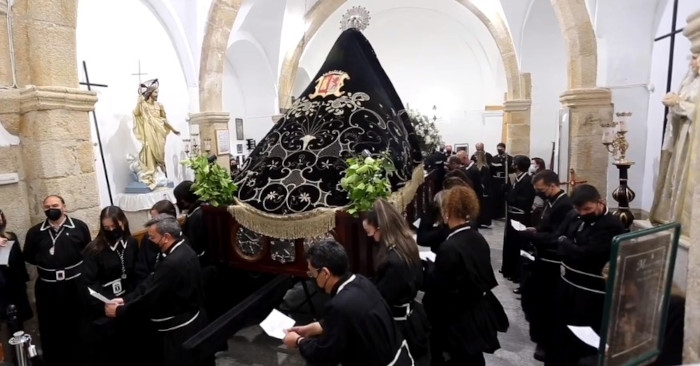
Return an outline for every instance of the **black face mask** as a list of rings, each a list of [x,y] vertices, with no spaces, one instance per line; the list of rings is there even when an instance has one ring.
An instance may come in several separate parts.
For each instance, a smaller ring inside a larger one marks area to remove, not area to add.
[[[58,220],[62,215],[62,211],[59,209],[55,208],[51,208],[44,211],[46,216],[49,220],[54,221]]]
[[[116,228],[110,231],[106,230],[105,229],[104,234],[107,240],[111,242],[114,242],[123,237],[123,230],[119,227]]]
[[[582,221],[586,223],[590,224],[596,221],[597,221],[599,215],[598,215],[594,212],[583,215],[581,215],[579,216]]]
[[[536,194],[539,197],[544,200],[547,200],[548,199],[548,195],[544,192],[537,191]]]
[[[187,208],[184,202],[180,201],[177,201],[176,204],[177,208],[181,211],[185,211]]]
[[[505,152],[505,150],[499,149],[497,150],[499,155],[503,155]]]

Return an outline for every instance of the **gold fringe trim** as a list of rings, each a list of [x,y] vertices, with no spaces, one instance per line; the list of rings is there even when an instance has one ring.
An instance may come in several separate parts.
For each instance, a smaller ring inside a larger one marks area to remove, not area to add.
[[[419,164],[414,170],[410,181],[406,182],[404,186],[397,191],[392,193],[388,199],[399,212],[403,212],[407,206],[414,198],[416,193],[420,186],[424,181],[425,173],[422,164]]]
[[[259,210],[235,198],[236,205],[232,205],[228,207],[228,211],[236,220],[240,224],[248,229],[260,234],[274,238],[285,239],[293,239],[314,237],[324,235],[335,228],[335,215],[336,211],[345,209],[345,207],[333,208],[321,208],[306,212],[286,215],[269,214]]]
[[[291,239],[315,237],[324,235],[335,228],[335,212],[345,210],[347,206],[335,208],[321,208],[306,212],[284,215],[270,214],[259,210],[246,203],[234,198],[236,204],[228,207],[228,211],[236,220],[240,224],[248,229],[260,234],[274,238],[285,239]],[[424,179],[424,171],[421,164],[414,169],[411,180],[397,191],[392,193],[388,200],[400,211],[404,210],[407,205],[411,202]]]

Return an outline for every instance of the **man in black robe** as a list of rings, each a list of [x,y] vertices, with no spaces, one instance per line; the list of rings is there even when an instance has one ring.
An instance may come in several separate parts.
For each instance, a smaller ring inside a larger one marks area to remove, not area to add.
[[[470,158],[470,160],[475,161],[476,159],[476,152],[479,151],[484,152],[486,159],[488,164],[490,164],[493,158],[493,156],[489,153],[484,151],[485,147],[483,143],[484,142],[477,142],[475,145],[475,152]]]
[[[506,189],[508,178],[509,168],[513,163],[513,157],[507,154],[505,150],[507,146],[503,143],[499,143],[497,146],[497,154],[490,159],[490,170],[492,178],[491,180],[492,202],[493,206],[492,211],[492,215],[494,219],[499,219],[505,217],[505,207],[506,209],[505,198]]]
[[[624,228],[618,217],[610,213],[596,188],[587,184],[576,186],[572,194],[571,199],[578,215],[570,215],[565,225],[565,234],[559,237],[557,254],[561,257],[561,272],[555,307],[557,313],[555,322],[554,345],[547,352],[546,365],[576,365],[578,360],[597,353],[597,349],[584,344],[568,329],[568,325],[579,326],[589,326],[596,332],[600,331],[606,288],[602,271],[606,263],[610,260],[611,242],[614,236],[624,233]]]
[[[538,196],[542,198],[545,202],[538,225],[520,233],[530,239],[535,248],[535,261],[530,268],[531,273],[522,284],[522,306],[530,325],[530,337],[538,345],[534,357],[540,361],[544,361],[546,349],[551,345],[554,330],[551,315],[555,310],[554,305],[560,272],[560,259],[557,253],[557,245],[564,221],[567,216],[574,208],[569,196],[560,187],[558,174],[550,170],[543,170],[532,177],[533,186]]]
[[[518,233],[513,227],[512,221],[516,221],[526,226],[530,226],[530,219],[531,207],[535,196],[535,192],[529,174],[527,174],[530,164],[530,159],[526,156],[518,155],[514,157],[513,171],[517,174],[515,180],[506,197],[507,207],[506,223],[504,233],[504,241],[501,272],[504,277],[516,283],[519,283],[520,277],[520,249],[528,249],[529,241]],[[515,289],[514,293],[520,293],[520,289]]]
[[[204,265],[207,261],[207,255],[206,251],[208,247],[209,241],[201,209],[201,205],[205,204],[193,190],[193,181],[183,181],[174,188],[173,193],[176,199],[176,204],[181,212],[187,211],[182,227],[183,234],[192,248],[200,259]]]
[[[414,365],[406,344],[394,321],[391,310],[371,281],[361,275],[351,274],[348,270],[348,257],[342,245],[333,241],[324,241],[313,246],[307,251],[308,273],[322,290],[332,296],[324,311],[325,317],[322,321],[289,329],[283,341],[288,348],[298,348],[303,358],[311,365],[376,366],[392,365],[397,366]]]
[[[36,303],[44,362],[48,366],[59,366],[80,364],[80,325],[83,314],[83,301],[85,288],[80,279],[83,267],[82,251],[91,240],[90,230],[84,222],[66,215],[66,206],[63,197],[52,195],[44,198],[43,207],[47,219],[29,229],[26,235],[24,254],[25,261],[37,267],[38,278],[35,285]]]
[[[163,364],[171,366],[213,365],[213,355],[204,361],[195,360],[192,355],[183,348],[182,344],[207,325],[207,317],[203,307],[204,294],[202,288],[202,277],[197,255],[181,236],[181,228],[173,216],[162,214],[146,223],[149,238],[161,248],[161,255],[153,273],[132,292],[123,298],[116,298],[104,306],[107,317],[127,317],[143,312],[147,313],[161,338],[163,355]]]

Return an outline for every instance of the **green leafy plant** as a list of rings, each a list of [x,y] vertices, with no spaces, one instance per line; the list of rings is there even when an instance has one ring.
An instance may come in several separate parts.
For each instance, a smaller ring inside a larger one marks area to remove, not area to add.
[[[388,197],[391,193],[391,185],[388,177],[395,171],[395,167],[385,152],[382,156],[374,158],[370,156],[365,157],[361,156],[353,157],[347,159],[348,167],[345,172],[345,176],[340,181],[341,187],[348,192],[348,197],[350,201],[350,205],[347,212],[356,216],[359,212],[368,211],[376,199]]]
[[[207,156],[198,156],[198,157],[187,159],[181,163],[190,168],[194,171],[195,175],[194,183],[192,188],[199,197],[213,206],[227,205],[233,202],[234,193],[238,187],[232,181],[228,171],[216,163],[209,163]]]

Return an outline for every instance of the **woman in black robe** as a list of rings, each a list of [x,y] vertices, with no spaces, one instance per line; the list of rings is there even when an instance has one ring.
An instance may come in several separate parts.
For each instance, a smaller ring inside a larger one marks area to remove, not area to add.
[[[468,225],[468,217],[478,217],[479,209],[478,199],[474,191],[466,187],[455,187],[446,191],[442,207],[443,221],[447,223],[451,231],[447,239],[441,246],[436,258],[435,268],[430,277],[424,300],[427,313],[433,327],[431,334],[431,346],[433,365],[467,365],[474,366],[485,365],[483,352],[492,353],[500,348],[497,336],[498,331],[505,332],[508,327],[508,321],[502,306],[491,291],[497,284],[491,264],[489,245],[483,237]],[[449,359],[443,358],[446,353]]]
[[[23,329],[22,323],[32,318],[33,314],[28,298],[26,284],[29,280],[29,276],[25,266],[24,260],[19,241],[16,235],[12,232],[6,231],[7,222],[4,213],[0,209],[0,246],[4,247],[12,245],[9,256],[7,265],[0,265],[0,320],[6,324],[7,335],[11,335],[17,331]],[[16,322],[10,321],[7,310],[9,305],[14,305],[16,310]],[[3,336],[3,343],[7,350],[11,349],[9,345],[6,341],[7,337]]]
[[[88,288],[101,294],[109,299],[122,297],[135,288],[135,266],[138,247],[138,241],[131,236],[128,221],[123,211],[118,206],[108,206],[100,212],[100,229],[98,235],[84,250],[84,268],[83,277]],[[135,355],[131,341],[133,339],[130,322],[118,322],[104,316],[104,304],[99,300],[89,295],[89,290],[85,290],[88,305],[87,322],[87,331],[90,336],[86,337],[88,365],[123,365],[132,359],[128,356]]]
[[[415,300],[418,289],[422,287],[423,273],[418,248],[406,221],[400,213],[387,201],[383,199],[375,201],[371,210],[367,212],[363,221],[363,227],[368,236],[377,241],[380,245],[375,263],[376,267],[375,285],[392,310],[393,316],[408,344],[411,353],[415,361],[416,366],[429,366],[429,324],[422,305]]]

